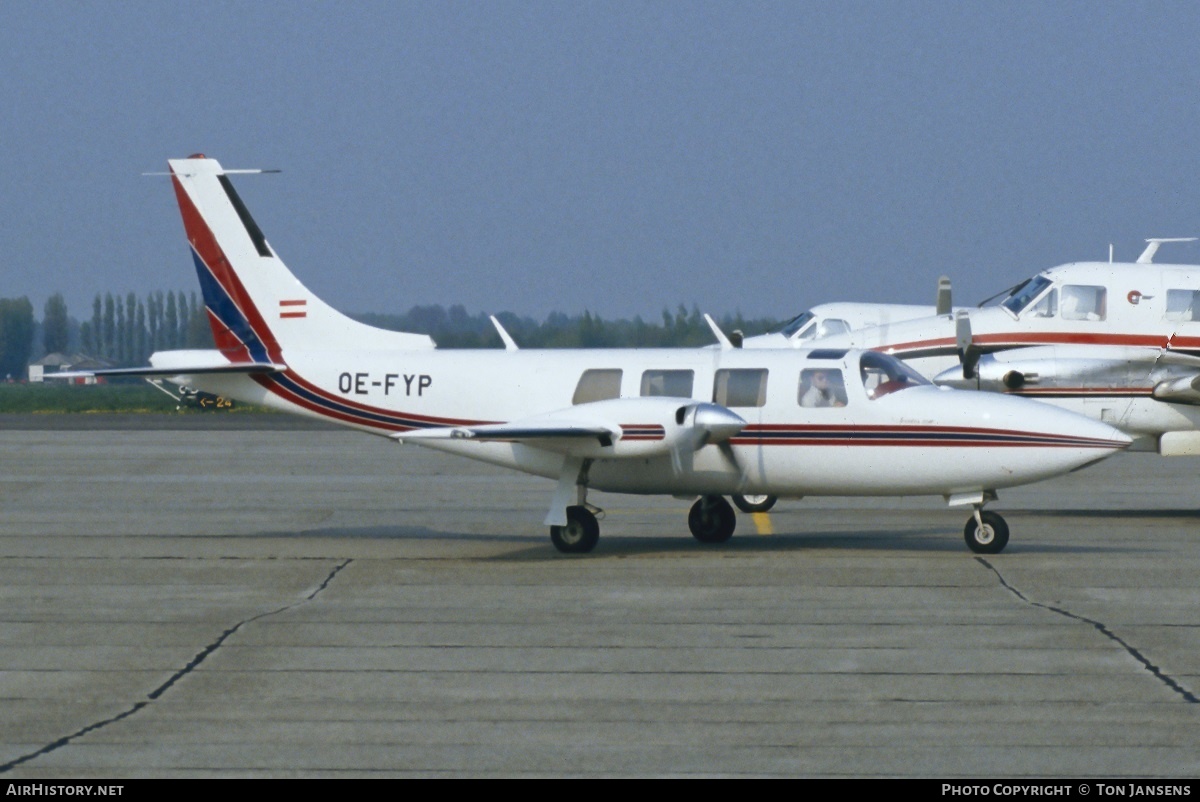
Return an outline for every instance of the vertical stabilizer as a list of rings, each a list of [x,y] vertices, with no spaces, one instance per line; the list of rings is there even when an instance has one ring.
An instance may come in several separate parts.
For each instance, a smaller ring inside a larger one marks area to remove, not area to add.
[[[424,335],[390,332],[359,323],[333,309],[310,292],[278,258],[234,188],[226,172],[217,161],[201,156],[169,161],[172,179],[217,347],[232,361],[283,362],[289,350],[423,350],[435,347],[431,339]]]

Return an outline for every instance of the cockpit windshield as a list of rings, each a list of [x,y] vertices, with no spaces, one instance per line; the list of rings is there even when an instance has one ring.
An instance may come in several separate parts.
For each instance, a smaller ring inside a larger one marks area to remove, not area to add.
[[[1051,280],[1043,276],[1038,276],[1018,287],[1001,305],[1015,316],[1019,316],[1029,305],[1038,299],[1046,289],[1052,284]]]
[[[860,360],[860,370],[862,379],[868,398],[874,400],[886,395],[916,386],[928,386],[930,382],[914,370],[894,357],[877,352],[869,351],[863,353]]]
[[[813,321],[815,315],[810,311],[806,311],[793,319],[784,326],[780,331],[784,336],[790,339],[807,326]],[[801,339],[811,338],[812,333],[807,333],[807,336],[802,336]]]
[[[837,318],[819,317],[811,311],[806,311],[785,325],[779,332],[789,339],[805,340],[828,337],[846,333],[850,331],[850,327],[847,321]]]

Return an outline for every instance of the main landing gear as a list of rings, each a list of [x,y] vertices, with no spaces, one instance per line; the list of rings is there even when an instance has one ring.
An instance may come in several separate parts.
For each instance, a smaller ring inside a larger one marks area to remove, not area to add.
[[[579,504],[566,507],[566,525],[550,525],[550,536],[553,544],[558,551],[569,554],[581,554],[591,552],[599,541],[599,525],[597,515],[592,511],[601,512],[581,498]],[[699,542],[709,544],[719,544],[728,541],[734,533],[737,521],[733,506],[721,496],[705,495],[693,504],[689,512],[688,523],[690,531]]]
[[[1009,528],[1004,518],[997,513],[980,509],[977,505],[972,517],[967,520],[964,532],[965,541],[970,550],[976,553],[987,554],[995,554],[1001,552],[1007,544],[1009,539]]]
[[[735,506],[744,513],[764,513],[772,509],[778,499],[776,496],[764,494],[760,495],[744,495],[736,494],[730,497]]]
[[[722,496],[707,495],[702,497],[691,507],[688,518],[689,529],[695,538],[702,543],[711,544],[723,543],[729,540],[736,528],[736,515],[731,505]]]
[[[556,548],[562,553],[587,553],[593,550],[599,539],[599,524],[596,516],[585,505],[574,505],[566,508],[567,522],[566,526],[550,526],[551,540]]]

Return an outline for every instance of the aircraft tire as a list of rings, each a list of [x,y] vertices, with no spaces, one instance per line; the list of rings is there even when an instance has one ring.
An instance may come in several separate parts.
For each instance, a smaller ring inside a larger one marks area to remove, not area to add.
[[[1001,552],[1007,545],[1009,538],[1009,531],[1008,526],[1004,518],[995,512],[987,511],[981,511],[981,518],[983,526],[979,526],[973,516],[968,519],[964,531],[965,541],[970,550],[976,553],[987,554],[995,554]]]
[[[733,534],[736,526],[736,515],[731,505],[722,496],[704,496],[693,505],[689,513],[688,520],[689,529],[695,538],[702,543],[717,544],[727,542]]]
[[[589,553],[596,547],[599,537],[599,525],[595,516],[585,506],[569,506],[566,510],[568,522],[566,526],[550,526],[551,539],[558,552],[574,554]]]
[[[772,509],[778,499],[775,495],[746,495],[734,494],[731,498],[735,506],[744,513],[764,513]]]

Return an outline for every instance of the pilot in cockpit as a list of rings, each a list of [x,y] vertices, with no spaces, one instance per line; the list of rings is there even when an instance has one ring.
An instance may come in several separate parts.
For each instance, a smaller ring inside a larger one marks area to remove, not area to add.
[[[801,392],[800,405],[807,408],[830,407],[840,407],[845,406],[846,402],[845,390],[840,371],[831,371],[817,369],[803,371],[802,378],[802,387],[808,387]]]

